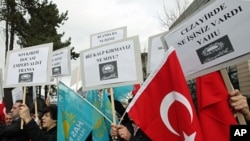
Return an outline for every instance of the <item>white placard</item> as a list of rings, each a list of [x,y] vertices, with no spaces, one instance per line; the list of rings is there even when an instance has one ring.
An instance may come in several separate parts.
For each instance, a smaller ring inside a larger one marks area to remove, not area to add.
[[[102,32],[96,34],[90,35],[90,39],[91,41],[90,40],[91,45],[90,45],[91,47],[95,47],[107,44],[111,44],[110,43],[118,41],[126,38],[127,36],[127,27],[121,27],[119,28],[118,28]]]
[[[72,72],[70,84],[70,86],[72,86],[79,82],[80,81],[81,81],[80,65],[78,65]]]
[[[36,94],[37,96],[36,90],[36,86],[33,86],[32,89],[32,93],[33,101],[37,100],[36,99]]]
[[[63,48],[53,51],[52,56],[52,77],[65,76],[69,76],[71,73],[71,68],[70,51],[70,47],[66,47],[64,48]]]
[[[45,85],[50,83],[51,71],[51,57],[52,53],[53,43],[47,43],[49,44],[44,44],[11,51],[8,51],[6,65],[4,84],[4,87],[9,87],[28,86],[41,85]]]
[[[250,8],[250,1],[234,0],[216,0],[218,1],[213,1],[206,5],[200,10],[195,14],[182,23],[177,26],[171,31],[164,36],[168,46],[172,46],[176,48],[176,51],[181,63],[184,73],[186,77],[194,74],[198,72],[203,71],[207,69],[217,65],[217,69],[220,69],[219,63],[221,66],[228,61],[234,60],[236,58],[241,56],[246,55],[250,52],[250,39],[249,41],[250,33]]]
[[[12,92],[12,96],[13,104],[18,100],[22,100],[23,98],[23,92],[22,87],[17,87],[10,92]]]
[[[163,44],[161,37],[165,34],[167,33],[164,33],[166,32],[162,33],[149,37],[148,42],[148,53],[147,70],[148,75],[160,61],[161,60],[163,56],[166,51],[166,47]]]
[[[81,66],[82,86],[84,91],[92,89],[109,88],[109,87],[125,85],[142,83],[143,81],[142,69],[139,40],[138,36],[133,37],[129,38],[111,44],[82,51],[80,54],[81,60]]]

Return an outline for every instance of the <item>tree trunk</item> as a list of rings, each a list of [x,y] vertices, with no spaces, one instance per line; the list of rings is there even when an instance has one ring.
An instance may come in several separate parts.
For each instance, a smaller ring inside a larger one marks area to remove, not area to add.
[[[15,31],[13,22],[11,22],[10,36],[10,43],[9,50],[13,50],[14,46],[14,45]]]
[[[8,38],[9,40],[8,34],[9,36],[8,31],[8,21],[6,21],[6,26],[5,24],[6,29],[5,32],[6,36],[5,43],[5,65],[6,63],[7,57],[8,47],[9,42]]]

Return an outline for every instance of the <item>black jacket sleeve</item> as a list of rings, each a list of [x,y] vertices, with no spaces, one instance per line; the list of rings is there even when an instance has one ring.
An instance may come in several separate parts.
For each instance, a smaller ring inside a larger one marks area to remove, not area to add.
[[[21,125],[21,120],[19,119],[15,121],[9,126],[4,126],[2,129],[0,134],[4,136],[4,137],[8,137],[19,136],[23,134],[24,134],[24,130],[23,132],[20,125]]]
[[[16,119],[18,120],[14,120],[11,125],[2,127],[0,130],[0,139],[5,141],[6,140],[10,141],[11,140],[26,141],[28,141],[29,140],[27,136],[26,135],[25,131],[21,129],[21,119]]]
[[[57,133],[56,129],[52,132],[45,132],[41,129],[39,127],[36,122],[32,119],[29,123],[24,125],[24,129],[28,136],[32,141],[57,141]]]

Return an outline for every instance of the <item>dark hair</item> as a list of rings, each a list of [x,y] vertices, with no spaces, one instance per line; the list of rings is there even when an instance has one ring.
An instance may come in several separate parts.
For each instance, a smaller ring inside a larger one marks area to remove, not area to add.
[[[21,103],[22,105],[23,101],[24,100],[18,100],[14,101],[17,103]]]
[[[57,106],[55,105],[50,105],[44,109],[42,113],[43,116],[44,114],[49,112],[51,116],[51,117],[53,120],[57,120]]]

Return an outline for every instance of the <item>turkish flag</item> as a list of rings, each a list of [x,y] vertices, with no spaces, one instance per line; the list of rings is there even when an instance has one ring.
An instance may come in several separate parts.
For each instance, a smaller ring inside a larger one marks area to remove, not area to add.
[[[4,123],[5,123],[5,119],[6,109],[3,97],[1,102],[0,100],[0,120]]]
[[[151,72],[151,73],[145,82],[141,87],[129,105],[127,109],[128,114],[137,125],[154,141],[182,141],[186,140],[191,141],[203,141],[202,135],[198,120],[191,96],[179,62],[174,48],[170,47],[156,69]]]
[[[203,132],[204,138],[208,141],[229,141],[230,139],[230,125],[234,125],[237,124],[236,120],[233,115],[232,111],[230,110],[230,106],[228,102],[229,96],[229,94],[225,85],[222,77],[220,71],[217,71],[213,72],[197,78],[196,81],[197,94],[198,106],[198,115],[200,120],[200,124]]]
[[[133,97],[136,93],[137,93],[140,88],[141,85],[139,84],[134,84],[134,88],[132,92]]]

